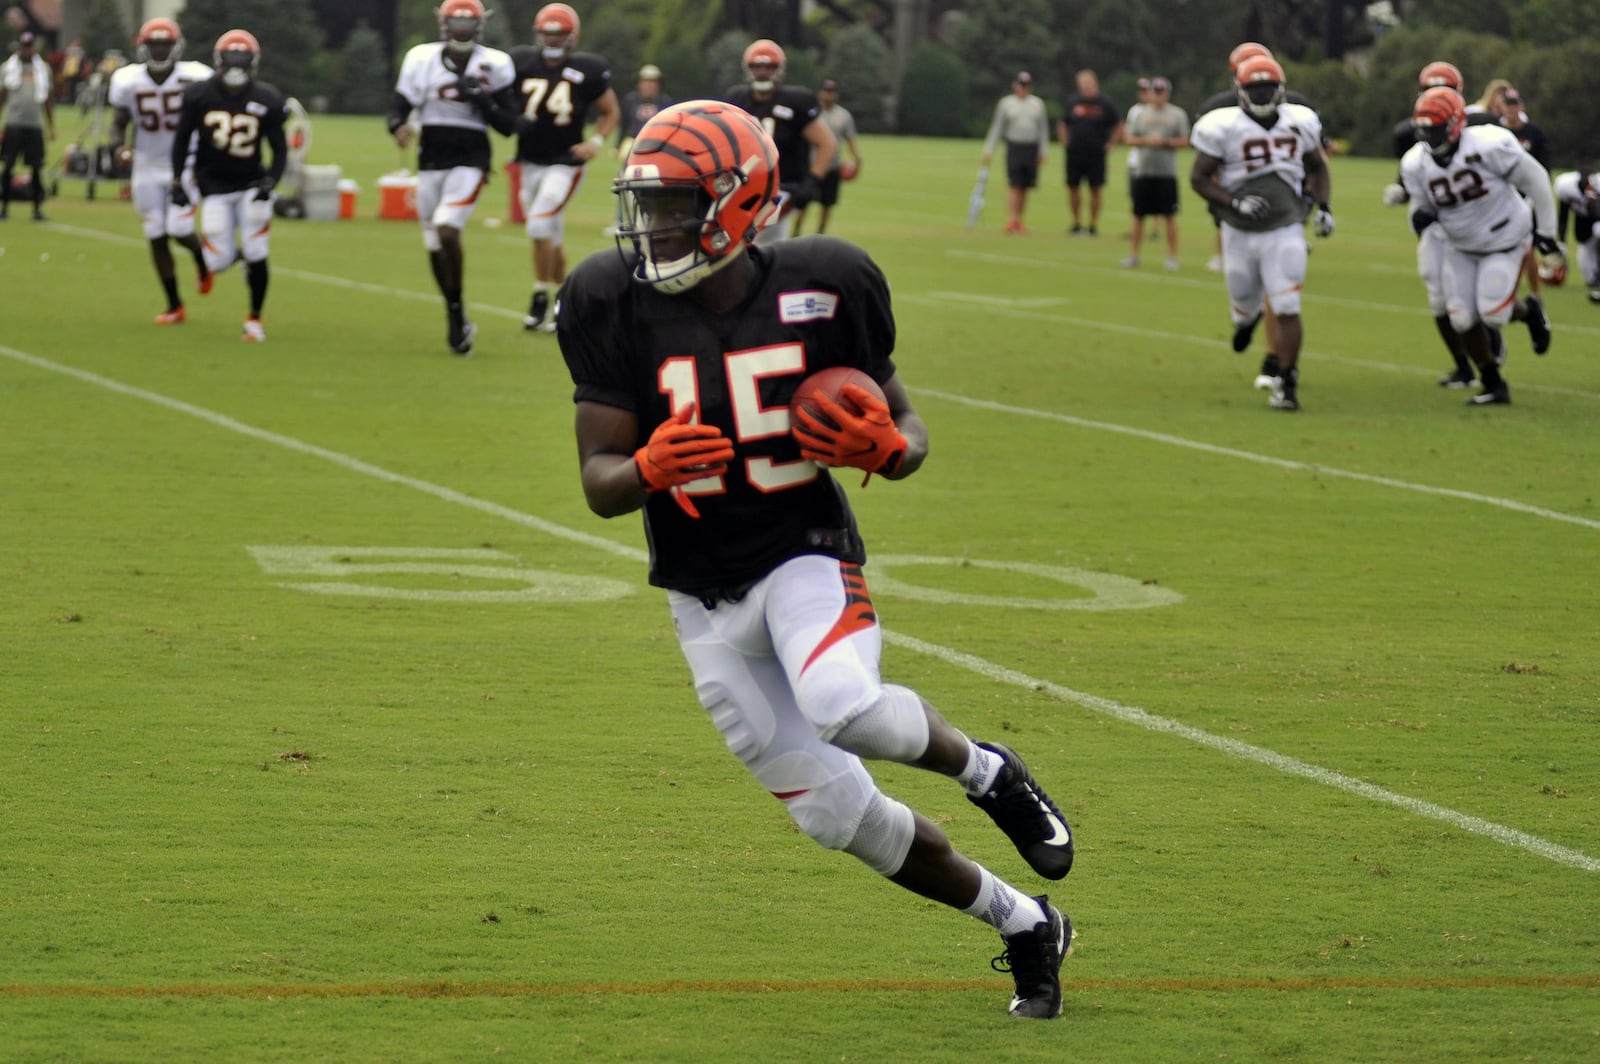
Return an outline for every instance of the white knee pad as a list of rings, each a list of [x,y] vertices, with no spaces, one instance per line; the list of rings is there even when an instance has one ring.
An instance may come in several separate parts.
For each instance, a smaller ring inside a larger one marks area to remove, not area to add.
[[[915,823],[911,809],[878,791],[873,797],[854,836],[844,850],[883,876],[891,876],[897,873],[903,865],[915,834]]]
[[[914,762],[926,752],[929,741],[929,726],[921,698],[914,692],[904,687],[885,684],[879,698],[848,719],[829,739],[833,744],[864,758],[886,760],[903,763]]]
[[[802,832],[827,849],[842,850],[852,843],[877,791],[875,784],[857,759],[850,758],[847,769],[801,790],[790,789],[794,784],[785,781],[816,780],[822,767],[816,758],[807,753],[790,752],[763,766],[758,775],[764,785],[783,800],[789,813]]]

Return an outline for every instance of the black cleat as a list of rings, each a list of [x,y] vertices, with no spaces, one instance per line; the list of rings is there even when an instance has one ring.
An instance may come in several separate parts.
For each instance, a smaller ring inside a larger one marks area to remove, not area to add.
[[[1475,376],[1470,370],[1458,369],[1445,376],[1440,378],[1438,382],[1439,386],[1447,388],[1460,389],[1471,387],[1475,381]]]
[[[1060,968],[1065,957],[1071,952],[1073,932],[1070,918],[1050,905],[1046,895],[1035,898],[1045,912],[1046,920],[1030,930],[1001,938],[1006,950],[990,962],[995,971],[1009,972],[1014,978],[1015,992],[1008,1009],[1010,1016],[1021,1018],[1054,1019],[1061,1013]]]
[[[454,354],[460,356],[470,356],[473,352],[473,343],[476,332],[476,325],[469,321],[463,321],[459,330],[452,325],[450,347]]]
[[[1593,304],[1600,304],[1600,290],[1591,290],[1588,294],[1588,300]]]
[[[549,292],[544,289],[539,289],[533,293],[528,314],[524,317],[523,326],[526,331],[541,331],[548,313],[549,305]]]
[[[1066,876],[1072,867],[1074,852],[1070,828],[1060,810],[1038,785],[1022,760],[1014,751],[1001,744],[979,742],[979,746],[1001,756],[1005,764],[988,791],[980,797],[968,796],[968,800],[985,811],[1008,837],[1033,870],[1044,878],[1058,880]]]
[[[1503,380],[1500,385],[1492,389],[1487,388],[1478,394],[1471,397],[1466,401],[1469,406],[1507,405],[1511,403],[1508,386]]]
[[[1262,316],[1258,314],[1255,318],[1246,323],[1236,326],[1232,340],[1232,348],[1234,352],[1241,353],[1247,349],[1251,341],[1254,332]]]
[[[1526,323],[1530,334],[1533,350],[1536,355],[1544,355],[1550,347],[1551,335],[1548,319],[1539,296],[1529,295],[1526,299],[1527,318]]]

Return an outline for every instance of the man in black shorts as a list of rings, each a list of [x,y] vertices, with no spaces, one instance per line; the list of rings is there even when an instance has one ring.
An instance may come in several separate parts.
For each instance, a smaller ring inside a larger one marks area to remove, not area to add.
[[[1071,231],[1074,236],[1086,232],[1082,222],[1081,186],[1086,182],[1090,190],[1089,235],[1097,235],[1106,173],[1106,156],[1111,146],[1117,142],[1122,117],[1111,99],[1102,93],[1095,72],[1086,68],[1076,74],[1077,94],[1068,99],[1058,124],[1058,136],[1065,150],[1066,180],[1073,223]]]

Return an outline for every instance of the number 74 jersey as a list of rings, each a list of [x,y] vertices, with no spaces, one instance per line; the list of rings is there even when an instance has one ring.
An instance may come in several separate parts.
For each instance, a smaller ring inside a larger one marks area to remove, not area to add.
[[[1435,158],[1425,143],[1418,142],[1401,158],[1400,177],[1410,196],[1413,211],[1420,208],[1432,211],[1451,245],[1460,251],[1481,254],[1512,249],[1528,237],[1533,227],[1532,210],[1519,191],[1520,173],[1526,163],[1536,164],[1510,131],[1497,125],[1464,126],[1457,151],[1445,162]]]

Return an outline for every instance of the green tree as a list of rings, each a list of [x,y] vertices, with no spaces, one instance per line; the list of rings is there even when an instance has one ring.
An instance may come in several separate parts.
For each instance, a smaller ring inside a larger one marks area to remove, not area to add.
[[[229,29],[245,29],[256,37],[262,49],[260,78],[290,95],[304,98],[328,91],[329,86],[318,81],[314,60],[323,44],[308,0],[188,0],[180,16],[189,57],[210,64],[216,40]]]
[[[902,134],[936,136],[971,136],[979,119],[970,117],[970,89],[967,79],[967,67],[954,51],[932,42],[923,42],[908,57],[897,100],[896,130]]]
[[[975,0],[967,5],[967,16],[954,36],[953,49],[966,66],[972,113],[987,113],[997,99],[1007,92],[1017,71],[1028,70],[1035,76],[1035,92],[1048,101],[1057,97],[1060,86],[1056,70],[1061,47],[1051,28],[1051,10],[1047,0]]]
[[[877,32],[867,25],[858,23],[836,32],[830,43],[824,73],[840,82],[842,103],[852,114],[860,132],[885,132],[889,127],[887,101],[890,91],[890,71],[893,55]]]
[[[383,113],[392,89],[381,35],[362,21],[350,34],[341,53],[339,73],[333,97],[334,107],[343,113],[366,114]]]
[[[82,30],[81,41],[87,55],[97,58],[110,49],[117,49],[132,61],[134,55],[133,36],[123,17],[121,4],[114,0],[91,0]]]

